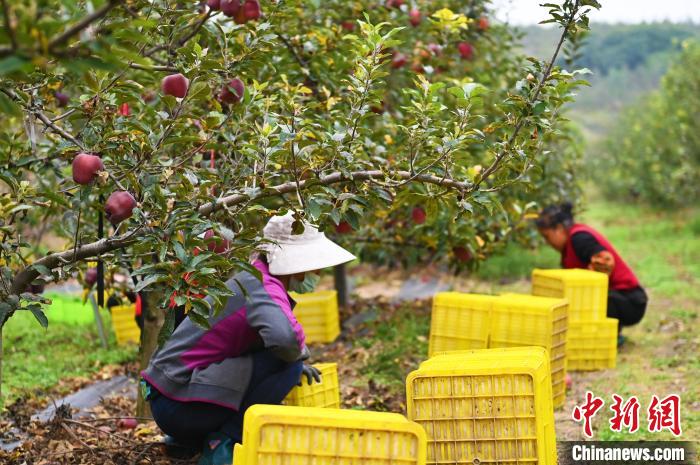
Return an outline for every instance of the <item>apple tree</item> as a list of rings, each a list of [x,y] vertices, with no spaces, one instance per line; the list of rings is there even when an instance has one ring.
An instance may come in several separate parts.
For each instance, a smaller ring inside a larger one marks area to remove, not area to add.
[[[85,261],[98,261],[98,267],[130,269],[147,301],[141,359],[144,364],[152,352],[160,326],[167,337],[174,320],[170,307],[182,305],[194,321],[205,326],[211,310],[203,295],[213,298],[215,310],[231,292],[222,283],[232,272],[251,269],[248,259],[262,242],[261,228],[270,216],[291,210],[330,231],[360,228],[367,217],[375,236],[381,236],[381,224],[371,218],[393,215],[393,211],[421,205],[434,227],[440,247],[453,253],[461,243],[471,247],[501,238],[482,231],[506,227],[508,214],[522,214],[529,200],[521,196],[545,158],[560,156],[547,150],[548,142],[559,140],[561,109],[578,83],[576,75],[553,65],[563,43],[588,27],[587,10],[600,7],[595,0],[567,0],[548,5],[551,21],[562,29],[550,61],[524,60],[512,51],[512,32],[492,20],[487,1],[320,0],[210,0],[206,2],[151,0],[36,0],[15,3],[2,0],[4,27],[0,35],[0,139],[0,323],[19,311],[31,311],[42,325],[48,324],[38,286],[86,274]],[[46,246],[45,236],[64,239],[60,246]]]

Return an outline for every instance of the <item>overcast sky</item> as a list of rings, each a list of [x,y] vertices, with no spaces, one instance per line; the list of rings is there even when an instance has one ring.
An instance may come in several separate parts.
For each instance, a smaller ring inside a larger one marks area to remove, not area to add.
[[[591,22],[634,23],[669,20],[675,22],[683,22],[692,21],[700,24],[700,0],[600,0],[602,10],[591,13]],[[492,0],[500,20],[519,25],[535,24],[547,17],[547,10],[538,5],[546,2],[557,3],[551,0]]]

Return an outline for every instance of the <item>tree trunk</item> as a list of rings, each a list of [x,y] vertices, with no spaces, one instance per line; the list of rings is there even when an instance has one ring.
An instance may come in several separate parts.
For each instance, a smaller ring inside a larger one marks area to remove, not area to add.
[[[164,313],[160,306],[162,295],[156,292],[145,292],[142,306],[143,324],[143,328],[141,335],[139,358],[140,371],[146,368],[158,344],[158,336],[164,321]],[[137,409],[136,416],[142,418],[151,416],[150,408],[148,404],[142,397],[140,388],[137,397]]]
[[[348,286],[346,268],[345,264],[341,264],[334,267],[334,278],[335,288],[337,292],[338,298],[338,305],[341,307],[347,307],[348,303]]]

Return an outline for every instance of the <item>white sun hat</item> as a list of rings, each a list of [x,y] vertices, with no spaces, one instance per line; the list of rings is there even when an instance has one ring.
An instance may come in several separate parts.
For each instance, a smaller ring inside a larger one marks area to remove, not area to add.
[[[288,275],[322,269],[345,263],[354,260],[355,256],[329,239],[314,226],[306,221],[303,222],[304,230],[302,234],[292,234],[292,228],[294,221],[293,213],[289,212],[285,215],[272,217],[263,230],[264,238],[272,242],[261,246],[266,253],[270,273],[274,275]]]

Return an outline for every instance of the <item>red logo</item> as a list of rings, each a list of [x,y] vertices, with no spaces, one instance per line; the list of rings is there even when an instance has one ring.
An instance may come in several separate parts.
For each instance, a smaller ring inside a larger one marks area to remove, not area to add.
[[[656,395],[653,395],[648,409],[648,428],[649,432],[659,432],[664,429],[668,429],[676,436],[680,436],[682,431],[680,420],[680,396],[673,394],[660,400]]]
[[[603,399],[594,396],[592,392],[588,391],[586,394],[586,403],[581,406],[576,406],[573,411],[572,416],[575,421],[579,422],[583,421],[584,423],[583,431],[586,436],[592,437],[592,433],[591,420],[599,410],[603,407],[604,403]]]

